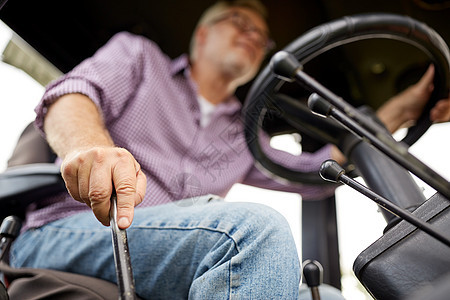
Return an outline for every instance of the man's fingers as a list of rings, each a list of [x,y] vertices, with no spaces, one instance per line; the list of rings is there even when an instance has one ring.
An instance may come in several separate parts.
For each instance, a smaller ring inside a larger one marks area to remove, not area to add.
[[[430,65],[427,70],[421,78],[417,84],[427,89],[428,90],[433,89],[433,81],[435,69],[433,64],[430,64]]]
[[[99,149],[95,154],[93,161],[92,167],[90,171],[89,191],[88,198],[94,213],[99,221],[105,226],[109,225],[110,200],[113,189],[111,173],[111,169],[109,165],[105,164],[105,156],[104,149]]]
[[[449,98],[438,101],[435,106],[434,106],[430,112],[430,119],[434,122],[445,122],[450,121],[450,95]]]
[[[136,206],[140,204],[143,200],[146,192],[146,188],[147,182],[146,175],[141,171],[143,170],[139,170],[137,174],[137,181],[136,188],[135,201],[134,205]]]
[[[91,171],[92,165],[92,161],[90,158],[82,157],[84,156],[80,156],[76,158],[76,162],[78,167],[78,172],[77,176],[78,182],[78,190],[80,201],[84,202],[90,206],[89,187],[90,189],[90,177],[92,170]]]
[[[114,188],[117,196],[117,214],[119,227],[123,229],[130,226],[133,218],[134,210],[134,206],[139,204],[143,200],[146,189],[146,177],[139,165],[131,154],[127,150],[120,148],[113,148],[97,147],[86,151],[78,152],[68,155],[60,168],[68,190],[72,197],[77,201],[84,202],[91,207],[97,219],[104,225],[109,226],[110,199]]]
[[[129,152],[123,149],[117,153],[117,161],[112,170],[112,175],[117,197],[117,215],[119,228],[124,229],[128,228],[131,224],[133,218],[135,201],[135,197],[137,189],[137,171],[134,163],[134,159]]]
[[[66,188],[71,196],[76,200],[82,202],[83,202],[80,197],[79,194],[78,185],[79,187],[78,180],[78,166],[77,166],[71,162],[64,162],[61,166],[60,171],[61,169],[61,174],[65,182]]]
[[[94,214],[99,221],[105,226],[109,226],[110,223],[109,218],[109,213],[111,205],[110,204],[110,197],[108,197],[107,200],[101,199],[103,200],[99,200],[95,198],[91,199],[90,200],[90,206]]]

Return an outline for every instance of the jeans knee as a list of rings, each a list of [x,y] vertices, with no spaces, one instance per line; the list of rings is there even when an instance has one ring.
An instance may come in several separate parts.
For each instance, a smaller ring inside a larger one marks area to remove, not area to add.
[[[239,254],[232,258],[231,272],[235,274],[240,274],[241,281],[246,277],[245,272],[252,273],[247,277],[252,279],[252,286],[256,284],[260,286],[260,290],[268,293],[269,297],[263,299],[274,299],[284,295],[283,299],[296,299],[300,280],[300,263],[296,245],[288,223],[285,217],[275,210],[267,206],[258,204],[248,203],[242,203],[239,208],[236,208],[244,218],[236,231],[232,236],[236,243]],[[275,291],[274,286],[280,287],[280,290]],[[236,285],[236,291],[240,290]]]
[[[246,203],[242,208],[243,210],[247,210],[248,220],[254,224],[259,224],[261,227],[261,229],[268,230],[268,229],[273,230],[290,230],[290,226],[287,220],[281,213],[274,209],[264,204]]]
[[[241,218],[237,222],[236,231],[231,234],[243,243],[254,240],[272,246],[277,243],[285,245],[287,247],[287,251],[296,249],[289,223],[283,215],[271,207],[262,204],[248,203],[236,203],[237,205],[234,209]],[[231,211],[232,216],[236,214]]]

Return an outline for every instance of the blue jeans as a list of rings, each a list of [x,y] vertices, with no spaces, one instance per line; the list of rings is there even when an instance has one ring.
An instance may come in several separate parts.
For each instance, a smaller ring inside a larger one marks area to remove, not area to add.
[[[211,201],[209,197],[153,207],[136,209],[133,224],[127,231],[137,295],[143,298],[165,299],[297,299],[299,295],[300,265],[295,245],[287,222],[279,213],[266,206],[249,203],[229,203],[215,200]],[[110,229],[102,226],[90,211],[50,223],[40,228],[31,229],[19,236],[13,246],[11,256],[11,265],[18,267],[48,268],[83,274],[116,282]]]

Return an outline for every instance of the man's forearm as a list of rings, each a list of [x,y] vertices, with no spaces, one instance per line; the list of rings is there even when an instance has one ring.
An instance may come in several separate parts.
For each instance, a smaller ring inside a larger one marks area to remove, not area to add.
[[[63,96],[50,106],[46,115],[44,125],[44,129],[49,143],[57,155],[63,158],[70,152],[97,146],[115,146],[109,134],[105,128],[102,118],[95,105],[87,96],[80,94],[69,94]]]
[[[126,149],[115,147],[95,104],[86,96],[79,94],[70,94],[62,97],[50,106],[44,121],[44,127],[49,143],[57,154],[64,160],[61,166],[61,174],[66,184],[67,190],[74,199],[91,207],[98,220],[105,225],[109,225],[110,200],[111,194],[114,188],[117,195],[118,210],[117,212],[119,228],[126,228],[132,223],[134,207],[143,200],[146,190],[146,177],[139,164]]]

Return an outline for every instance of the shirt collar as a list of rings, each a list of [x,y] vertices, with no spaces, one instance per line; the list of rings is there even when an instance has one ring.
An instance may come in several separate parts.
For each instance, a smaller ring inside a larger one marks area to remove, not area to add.
[[[170,72],[173,77],[182,71],[189,68],[189,59],[187,54],[182,54],[182,55],[172,60],[170,66]]]

